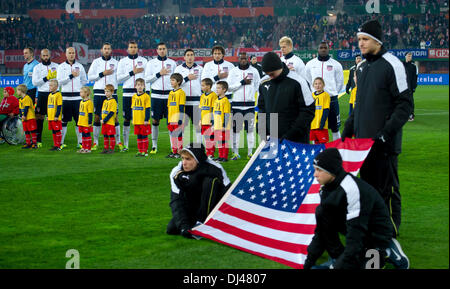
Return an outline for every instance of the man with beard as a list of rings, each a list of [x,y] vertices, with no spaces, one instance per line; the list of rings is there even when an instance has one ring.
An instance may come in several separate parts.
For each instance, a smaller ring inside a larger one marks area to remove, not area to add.
[[[58,65],[50,60],[51,54],[48,49],[41,49],[41,60],[42,62],[35,66],[33,70],[32,78],[32,82],[37,88],[37,98],[35,112],[36,112],[37,132],[37,146],[38,148],[42,146],[42,134],[44,121],[47,114],[47,107],[48,97],[50,93],[49,85],[48,81],[52,79],[56,79]]]
[[[342,135],[342,139],[350,138],[354,135],[358,138],[373,138],[375,142],[360,171],[361,178],[379,191],[389,209],[391,220],[395,228],[394,237],[398,235],[401,218],[401,202],[399,189],[398,166],[398,156],[401,152],[402,134],[402,127],[407,122],[412,110],[412,94],[408,85],[406,71],[401,61],[387,51],[382,42],[382,29],[380,23],[376,20],[370,20],[362,25],[357,34],[359,47],[365,60],[360,63],[356,69],[358,85],[355,108],[353,112],[347,120]]]
[[[93,127],[94,145],[92,150],[97,150],[101,128],[100,118],[102,113],[101,111],[103,102],[106,98],[104,90],[106,85],[110,84],[114,86],[114,92],[113,96],[118,102],[117,95],[117,75],[118,61],[111,56],[112,52],[111,44],[107,43],[104,43],[101,50],[102,56],[94,60],[91,65],[88,72],[88,80],[95,82],[93,87],[94,97],[94,123]],[[116,139],[119,143],[120,150],[122,145],[120,142],[120,126],[116,118],[115,131],[116,129]]]

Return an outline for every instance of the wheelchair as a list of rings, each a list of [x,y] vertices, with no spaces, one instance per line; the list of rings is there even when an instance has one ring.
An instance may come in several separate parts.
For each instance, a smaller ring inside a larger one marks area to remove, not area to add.
[[[4,120],[1,124],[0,131],[0,143],[2,143],[6,142],[11,145],[15,145],[22,144],[25,142],[25,133],[24,133],[21,119],[17,116],[13,117],[9,117]]]

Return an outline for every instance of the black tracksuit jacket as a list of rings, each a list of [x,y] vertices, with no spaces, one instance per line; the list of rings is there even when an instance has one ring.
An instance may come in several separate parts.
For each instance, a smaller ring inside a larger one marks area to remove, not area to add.
[[[258,113],[266,113],[266,124],[267,134],[273,136],[270,131],[270,113],[278,113],[278,138],[303,143],[309,143],[309,136],[310,126],[315,114],[315,102],[311,95],[304,95],[302,85],[307,86],[307,81],[302,84],[297,80],[293,78],[297,76],[288,76],[290,71],[284,63],[282,72],[277,78],[266,81],[262,80],[259,90],[258,109]]]
[[[340,256],[332,256],[337,259],[334,265],[334,269],[361,269],[363,262],[366,249],[387,248],[391,239],[393,227],[390,221],[388,209],[380,195],[374,188],[362,180],[342,170],[340,174],[330,183],[321,187],[320,195],[321,199],[320,204],[316,209],[316,214],[317,224],[314,237],[307,249],[308,255],[305,266],[313,265],[326,249],[326,241],[322,239],[324,235],[321,231],[326,227],[322,225],[320,220],[325,220],[333,231],[332,234],[339,232],[344,234],[346,238],[346,246],[340,254]]]
[[[407,122],[412,110],[412,92],[408,85],[406,71],[401,61],[382,47],[379,53],[375,55],[363,55],[367,59],[360,63],[356,70],[357,76],[357,84],[358,88],[356,98],[355,109],[345,123],[345,127],[343,135],[349,135],[354,134],[356,138],[375,138],[380,132],[387,139],[385,148],[388,153],[398,154],[401,152],[402,130],[403,125]]]

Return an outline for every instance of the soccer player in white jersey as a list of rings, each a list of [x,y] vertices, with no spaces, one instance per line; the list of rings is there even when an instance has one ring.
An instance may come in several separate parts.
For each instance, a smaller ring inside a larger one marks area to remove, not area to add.
[[[110,43],[105,42],[102,46],[101,52],[102,56],[94,60],[91,65],[88,72],[88,81],[94,81],[93,93],[94,91],[94,124],[93,128],[94,142],[93,150],[96,150],[99,142],[99,137],[101,129],[101,118],[103,102],[106,98],[104,90],[106,85],[110,84],[114,86],[114,91],[113,96],[118,102],[117,93],[117,77],[118,61],[112,57],[112,48]],[[123,149],[122,145],[120,142],[120,124],[116,118],[115,130],[116,128],[116,139],[119,143],[119,148]]]
[[[181,74],[183,77],[183,81],[181,87],[181,89],[185,92],[186,96],[185,113],[189,117],[193,124],[195,128],[196,140],[197,143],[201,143],[201,127],[199,126],[200,116],[200,110],[199,106],[200,102],[200,96],[202,95],[201,86],[201,82],[200,78],[203,70],[203,67],[195,63],[195,54],[194,50],[190,49],[186,49],[184,55],[185,62],[182,64],[176,67],[175,72]]]
[[[48,95],[50,94],[49,83],[48,81],[52,79],[56,79],[58,64],[51,61],[51,52],[47,49],[42,49],[41,52],[41,63],[40,63],[34,67],[32,77],[32,82],[37,88],[37,99],[35,111],[36,111],[37,132],[37,146],[40,147],[42,146],[42,137],[43,125],[45,118],[47,114],[47,109]]]
[[[212,49],[213,60],[205,64],[202,72],[201,79],[202,80],[206,78],[210,78],[213,82],[212,90],[217,94],[216,87],[216,83],[219,81],[226,81],[230,71],[235,67],[231,62],[224,60],[225,53],[225,49],[221,46],[214,46]],[[232,94],[228,91],[226,95],[231,103],[231,98]]]
[[[149,154],[156,154],[158,149],[157,145],[159,130],[159,124],[161,119],[169,117],[168,116],[167,102],[169,94],[172,89],[170,82],[170,77],[174,72],[176,65],[175,61],[167,57],[167,47],[165,43],[161,42],[157,45],[157,57],[149,61],[146,67],[145,76],[146,82],[150,83],[151,91],[152,130],[152,149]]]
[[[145,68],[147,64],[147,59],[138,55],[138,44],[134,41],[129,41],[127,50],[128,56],[121,59],[118,64],[117,75],[117,83],[123,83],[123,116],[124,120],[123,125],[123,148],[120,152],[127,152],[128,150],[130,127],[130,123],[132,116],[131,105],[132,97],[137,91],[135,87],[136,79],[143,78],[145,77]]]
[[[301,58],[300,58],[293,53],[293,42],[291,38],[287,36],[283,36],[279,41],[280,49],[282,53],[282,55],[281,59],[291,71],[293,71],[304,78],[305,78],[305,65]]]
[[[62,122],[62,133],[61,148],[67,147],[64,143],[66,132],[67,134],[67,125],[73,118],[76,124],[78,123],[79,109],[81,99],[80,93],[81,87],[87,83],[87,76],[83,65],[75,60],[76,55],[75,48],[69,46],[66,50],[66,61],[60,64],[57,69],[57,80],[60,86],[60,90],[63,98],[63,106],[62,111],[63,115]],[[75,128],[78,142],[77,148],[81,148],[82,138],[77,126]]]

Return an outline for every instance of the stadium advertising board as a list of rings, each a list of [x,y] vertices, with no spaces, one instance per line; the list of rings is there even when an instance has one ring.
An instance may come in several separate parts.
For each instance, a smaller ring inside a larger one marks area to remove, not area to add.
[[[391,52],[390,53],[401,59],[404,59],[407,53],[411,52],[414,59],[427,59],[429,54],[427,49],[392,49],[387,51]],[[355,49],[357,50],[337,50],[337,60],[353,60],[356,56],[361,54],[359,49]]]
[[[6,67],[7,68],[22,68],[23,66],[26,62],[23,56],[23,50],[5,50],[4,63]],[[51,58],[53,62],[57,63],[61,63],[65,61],[66,60],[65,56],[65,52],[61,50],[52,50],[51,53]],[[35,50],[35,58],[39,61],[40,50]]]
[[[429,58],[434,59],[448,59],[449,57],[449,49],[447,48],[445,49],[429,49]]]
[[[22,83],[23,83],[23,76],[0,76],[0,87],[4,88],[5,87],[10,86],[15,87]]]
[[[418,85],[449,85],[449,74],[419,74],[418,77]]]
[[[4,88],[5,87],[10,86],[15,87],[23,83],[23,76],[19,75],[16,75],[12,76],[0,76],[0,87]],[[94,84],[94,82],[89,82],[85,85],[88,86],[93,86]]]
[[[196,58],[199,57],[199,58],[206,57],[212,57],[212,53],[211,49],[207,48],[193,48]],[[168,49],[168,56],[172,58],[182,57],[183,58],[184,57],[184,53],[186,49]],[[225,51],[225,56],[233,56],[233,49],[226,48]]]

